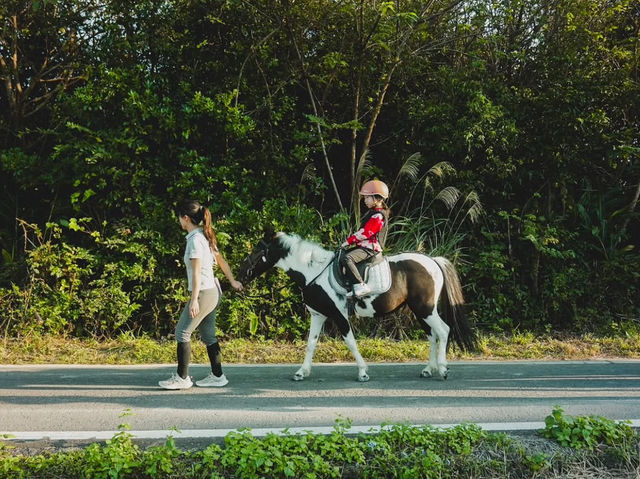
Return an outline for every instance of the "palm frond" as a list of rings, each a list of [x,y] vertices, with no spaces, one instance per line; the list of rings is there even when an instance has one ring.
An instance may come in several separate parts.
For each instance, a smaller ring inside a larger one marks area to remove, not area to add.
[[[435,200],[440,201],[451,211],[459,199],[461,194],[459,190],[452,186],[448,186],[443,189],[436,195]]]
[[[390,246],[389,250],[395,252],[412,251],[423,252],[432,256],[445,256],[453,260],[461,259],[462,253],[461,245],[465,237],[464,233],[451,233],[449,225],[450,219],[420,216],[419,211],[415,210],[407,217],[394,218],[390,224],[389,239]]]
[[[447,175],[456,173],[455,169],[451,163],[445,161],[441,161],[433,165],[428,171],[428,175],[434,176],[440,178],[442,178]]]
[[[448,175],[455,175],[456,171],[454,167],[449,162],[443,161],[435,164],[429,169],[425,175],[423,187],[426,192],[432,193],[435,191],[435,187],[432,182],[432,178],[433,179],[441,180]]]
[[[375,167],[371,161],[367,159],[362,166],[362,168],[358,171],[357,176],[361,178],[359,184],[365,181],[376,176],[376,171]]]
[[[471,191],[467,196],[465,200],[465,204],[470,203],[470,205],[468,208],[467,214],[469,218],[472,223],[476,223],[484,211],[484,209],[480,201],[479,196],[475,191]]]
[[[356,179],[361,180],[364,174],[368,172],[373,166],[371,159],[371,154],[370,150],[367,150],[364,155],[364,156],[360,158],[357,164],[356,171]],[[356,184],[360,183],[357,180]]]
[[[422,155],[418,151],[409,156],[405,161],[399,171],[397,175],[397,180],[403,177],[407,177],[411,180],[415,182],[419,177],[420,167],[423,161]]]

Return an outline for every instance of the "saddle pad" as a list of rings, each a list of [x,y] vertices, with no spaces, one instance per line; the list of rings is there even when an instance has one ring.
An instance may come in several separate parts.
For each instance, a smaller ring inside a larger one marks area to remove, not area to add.
[[[391,276],[390,267],[387,259],[385,257],[383,260],[374,265],[370,266],[368,270],[366,282],[371,289],[371,295],[381,294],[389,290],[391,283]],[[346,288],[337,281],[335,275],[335,271],[332,270],[329,276],[329,281],[332,288],[341,294],[346,294],[347,292]]]

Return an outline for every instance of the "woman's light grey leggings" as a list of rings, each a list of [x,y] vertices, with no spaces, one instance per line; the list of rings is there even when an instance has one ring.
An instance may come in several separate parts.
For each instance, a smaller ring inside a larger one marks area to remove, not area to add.
[[[198,297],[200,312],[195,318],[190,318],[189,309],[189,303],[187,303],[180,316],[175,332],[176,341],[180,343],[190,342],[192,333],[195,329],[199,330],[203,342],[208,346],[217,342],[215,323],[216,311],[221,294],[219,288],[213,288],[200,291]]]

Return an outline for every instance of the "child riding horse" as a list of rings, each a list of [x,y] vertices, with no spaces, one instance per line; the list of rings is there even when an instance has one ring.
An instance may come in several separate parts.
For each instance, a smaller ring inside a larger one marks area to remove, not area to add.
[[[354,233],[349,236],[341,246],[347,249],[340,259],[342,265],[350,274],[353,287],[351,294],[357,297],[361,297],[370,293],[371,289],[363,280],[358,270],[357,264],[368,260],[382,253],[388,227],[389,209],[385,203],[390,193],[386,184],[378,180],[373,180],[364,183],[360,191],[368,210],[361,222],[362,227]]]

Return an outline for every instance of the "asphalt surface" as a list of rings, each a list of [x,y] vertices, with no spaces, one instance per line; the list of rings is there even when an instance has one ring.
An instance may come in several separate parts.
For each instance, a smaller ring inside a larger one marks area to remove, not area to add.
[[[310,377],[300,383],[290,380],[298,365],[225,365],[225,372],[230,382],[225,388],[193,388],[177,392],[158,389],[157,382],[168,377],[174,369],[174,365],[118,366],[44,365],[0,366],[0,434],[9,433],[17,440],[48,438],[72,439],[109,437],[124,423],[141,436],[156,437],[171,434],[211,436],[241,427],[256,430],[330,430],[338,419],[349,419],[357,431],[388,423],[447,425],[468,422],[494,425],[493,429],[514,429],[508,425],[519,424],[526,428],[539,427],[555,406],[560,406],[569,415],[599,415],[612,419],[640,420],[640,361],[530,362],[526,361],[506,362],[475,361],[451,363],[448,380],[419,378],[423,363],[369,364],[370,382],[358,383],[356,364],[315,364]],[[209,369],[203,365],[193,365],[190,372],[194,379],[205,377]]]

